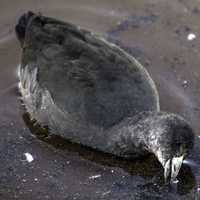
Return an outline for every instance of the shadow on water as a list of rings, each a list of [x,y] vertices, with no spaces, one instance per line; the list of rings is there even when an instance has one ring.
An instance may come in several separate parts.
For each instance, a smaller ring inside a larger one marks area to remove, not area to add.
[[[174,189],[165,185],[163,177],[163,170],[156,158],[152,155],[147,156],[141,159],[133,159],[135,160],[121,158],[110,154],[104,153],[82,145],[70,142],[64,138],[54,134],[50,134],[47,127],[41,127],[35,120],[31,120],[28,113],[23,113],[23,119],[25,123],[31,132],[33,134],[39,139],[44,142],[52,146],[57,149],[61,150],[65,150],[69,152],[76,152],[81,157],[85,159],[105,166],[112,167],[121,168],[125,171],[132,175],[138,175],[147,178],[147,177],[152,178],[154,184],[159,184],[160,188],[164,188],[168,190],[173,191]],[[180,195],[184,195],[190,192],[196,187],[196,181],[191,169],[188,165],[183,164],[183,165],[179,173],[178,179],[178,183],[176,186],[176,192]],[[144,187],[152,187],[152,182],[141,186]]]

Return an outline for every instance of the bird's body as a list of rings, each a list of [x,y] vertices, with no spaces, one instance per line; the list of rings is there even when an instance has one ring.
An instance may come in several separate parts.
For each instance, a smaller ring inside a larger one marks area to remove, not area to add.
[[[161,137],[169,146],[171,151],[171,143],[173,139],[184,138],[183,143],[191,149],[193,137],[192,130],[182,118],[176,115],[162,112],[160,113],[158,92],[153,81],[144,67],[140,64],[131,56],[118,47],[93,34],[90,32],[79,28],[71,24],[45,17],[36,15],[32,13],[28,13],[21,17],[16,28],[17,34],[23,48],[22,61],[19,69],[20,89],[24,103],[32,118],[36,119],[41,125],[47,125],[52,132],[60,135],[74,142],[78,143],[110,153],[125,157],[132,157],[144,155],[148,153],[153,153],[158,157],[162,155],[158,142]],[[159,160],[163,167],[174,152],[169,152],[168,156]],[[176,136],[175,129],[184,132],[183,136]],[[163,131],[163,127],[168,131]],[[184,141],[186,137],[189,141]]]

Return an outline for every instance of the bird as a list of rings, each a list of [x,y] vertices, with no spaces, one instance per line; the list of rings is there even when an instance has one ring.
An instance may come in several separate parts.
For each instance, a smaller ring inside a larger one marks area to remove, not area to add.
[[[16,35],[18,39],[22,50],[20,63],[18,67],[19,89],[21,94],[21,98],[31,118],[36,120],[42,126],[47,126],[51,133],[57,134],[72,142],[80,144],[108,153],[125,158],[139,158],[149,154],[154,154],[162,166],[164,174],[164,180],[168,183],[173,182],[177,177],[184,160],[191,150],[194,142],[194,132],[189,123],[180,115],[160,110],[159,95],[155,84],[148,72],[134,57],[130,55],[118,46],[108,41],[98,34],[75,25],[71,23],[66,22],[29,11],[26,11],[19,19],[15,27]]]

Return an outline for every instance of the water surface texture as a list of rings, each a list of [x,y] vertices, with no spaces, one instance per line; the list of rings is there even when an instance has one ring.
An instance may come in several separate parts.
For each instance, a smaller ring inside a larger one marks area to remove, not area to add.
[[[0,0],[0,7],[1,14],[0,21],[0,137],[0,200],[18,200],[99,200],[158,200],[162,199],[179,200],[196,200],[200,199],[200,85],[200,27],[199,23],[200,13],[200,5],[198,0],[175,0],[171,1],[157,0],[97,0],[14,0]],[[17,86],[16,68],[20,59],[20,47],[14,33],[14,27],[20,15],[27,10],[31,10],[66,21],[71,22],[98,33],[109,40],[119,45],[135,57],[146,67],[156,84],[160,95],[161,109],[182,115],[190,122],[196,134],[194,149],[182,168],[178,177],[178,183],[170,187],[164,185],[162,168],[152,156],[139,160],[124,160],[71,143],[56,136],[49,137],[47,131],[42,129],[35,123],[31,122],[20,101]]]

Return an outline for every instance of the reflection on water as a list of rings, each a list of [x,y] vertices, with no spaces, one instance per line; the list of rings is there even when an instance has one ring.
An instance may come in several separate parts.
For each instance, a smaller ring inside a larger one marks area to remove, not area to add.
[[[189,165],[187,166],[198,167],[198,164],[193,161],[194,160],[187,159],[183,161],[183,163]]]

